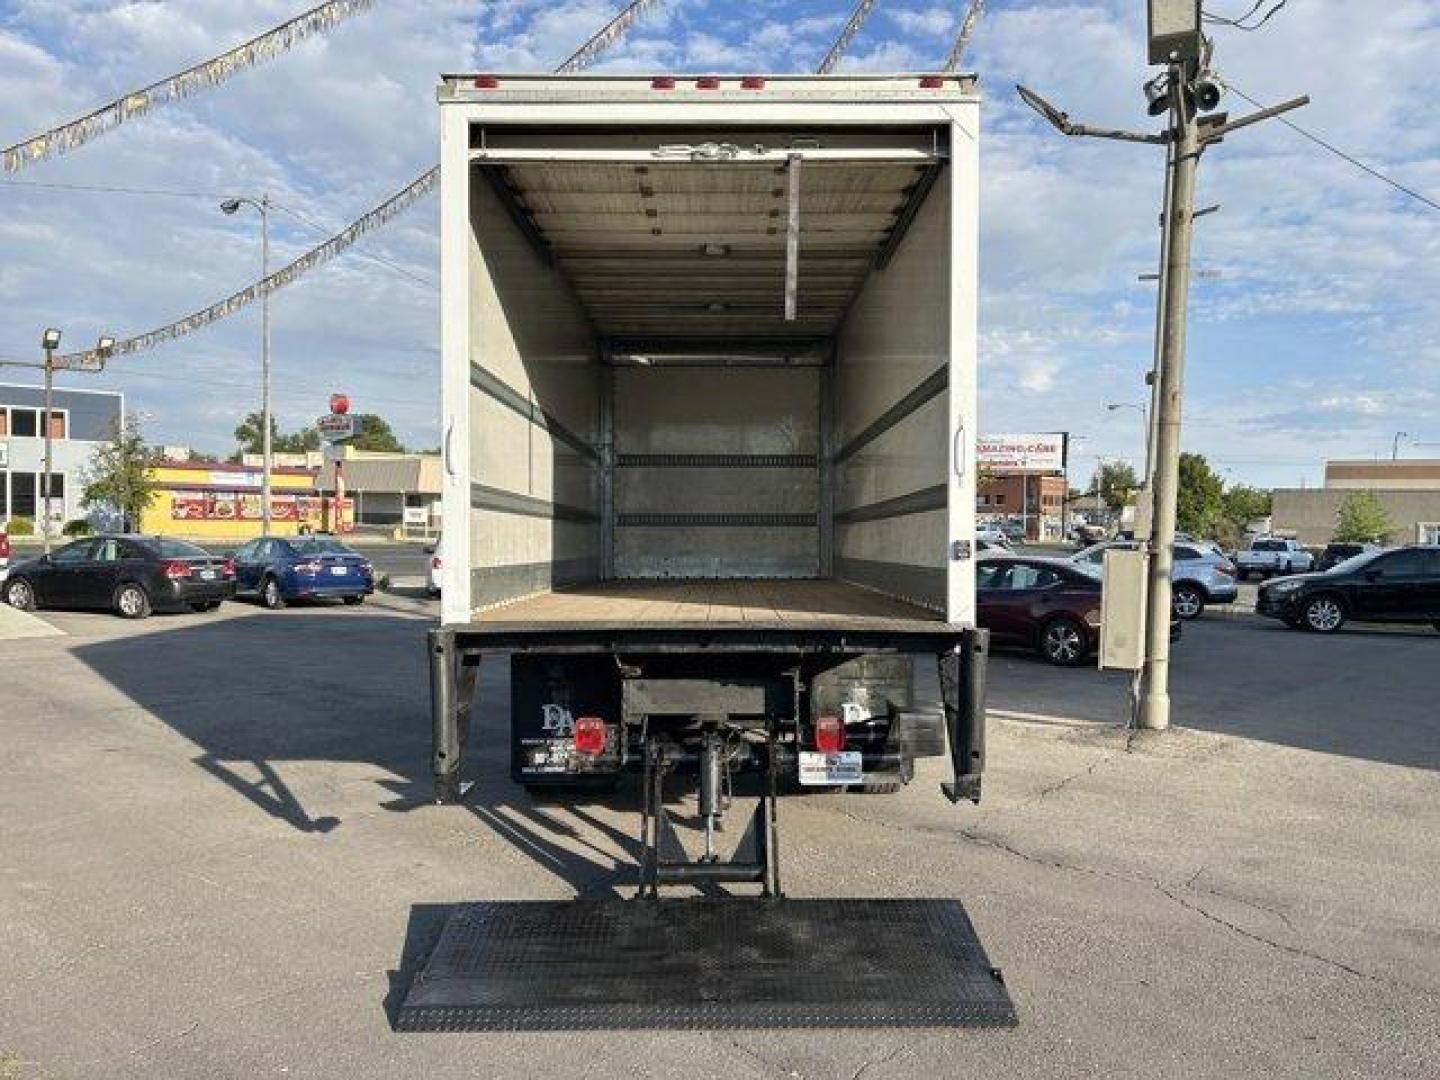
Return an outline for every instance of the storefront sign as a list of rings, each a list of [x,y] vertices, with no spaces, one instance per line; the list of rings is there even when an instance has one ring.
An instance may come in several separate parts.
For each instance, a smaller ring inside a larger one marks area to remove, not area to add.
[[[171,518],[177,521],[260,521],[263,517],[263,500],[260,494],[248,492],[179,490],[171,494]],[[292,521],[319,520],[322,510],[321,499],[317,496],[282,493],[275,493],[271,501],[271,520],[285,522]],[[345,500],[344,510],[348,513],[354,510],[351,500]]]
[[[356,417],[340,413],[333,413],[316,419],[316,429],[322,439],[330,443],[337,443],[354,437],[357,432]]]
[[[978,441],[977,455],[980,468],[998,472],[1058,473],[1065,469],[1066,437],[1064,433],[1030,433],[983,436]]]

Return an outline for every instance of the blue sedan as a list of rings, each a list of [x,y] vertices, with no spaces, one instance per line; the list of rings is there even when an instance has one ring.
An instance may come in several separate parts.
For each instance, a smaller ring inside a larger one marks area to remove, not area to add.
[[[249,542],[234,553],[238,593],[255,594],[266,608],[279,609],[292,600],[340,598],[348,605],[358,605],[375,590],[373,567],[369,561],[331,536],[317,535],[288,538],[262,538]]]

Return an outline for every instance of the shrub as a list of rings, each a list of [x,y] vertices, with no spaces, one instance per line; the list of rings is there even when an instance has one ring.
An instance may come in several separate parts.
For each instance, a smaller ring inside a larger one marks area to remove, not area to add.
[[[8,531],[11,536],[35,536],[35,524],[32,518],[17,516],[10,519],[8,526]]]
[[[62,529],[62,535],[68,537],[84,537],[93,535],[94,531],[93,527],[87,519],[75,519],[65,523]]]

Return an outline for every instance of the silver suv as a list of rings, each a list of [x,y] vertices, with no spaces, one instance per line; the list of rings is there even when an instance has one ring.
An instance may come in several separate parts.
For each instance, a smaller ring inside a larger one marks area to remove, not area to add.
[[[1239,597],[1235,565],[1213,544],[1197,541],[1177,542],[1173,547],[1172,584],[1172,605],[1176,615],[1187,620],[1198,618],[1208,604],[1226,604],[1234,602]],[[1071,556],[1071,562],[1101,570],[1106,549],[1135,550],[1135,541],[1108,541],[1091,546]]]

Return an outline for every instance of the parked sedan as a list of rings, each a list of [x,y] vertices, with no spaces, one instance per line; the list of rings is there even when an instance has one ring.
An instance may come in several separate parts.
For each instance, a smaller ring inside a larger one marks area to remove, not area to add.
[[[109,535],[79,540],[51,553],[14,565],[2,588],[5,601],[17,609],[60,608],[111,610],[128,619],[146,618],[152,611],[213,610],[235,594],[235,564],[186,542],[164,537]]]
[[[264,606],[271,609],[283,608],[289,601],[303,599],[341,599],[348,605],[361,604],[375,589],[372,563],[330,535],[315,535],[286,538],[272,537],[253,540],[234,552],[239,591],[256,595]]]
[[[1171,576],[1173,605],[1176,614],[1187,620],[1198,618],[1208,604],[1232,604],[1238,597],[1236,566],[1212,544],[1188,540],[1174,544]],[[1111,549],[1135,550],[1136,544],[1132,541],[1112,541],[1092,546],[1070,557],[1072,562],[1099,570],[1103,567],[1104,551]]]
[[[1257,613],[1281,620],[1291,627],[1321,633],[1335,633],[1349,620],[1371,622],[1429,623],[1440,630],[1440,546],[1415,546],[1359,554],[1325,571],[1272,579],[1259,587]]]

